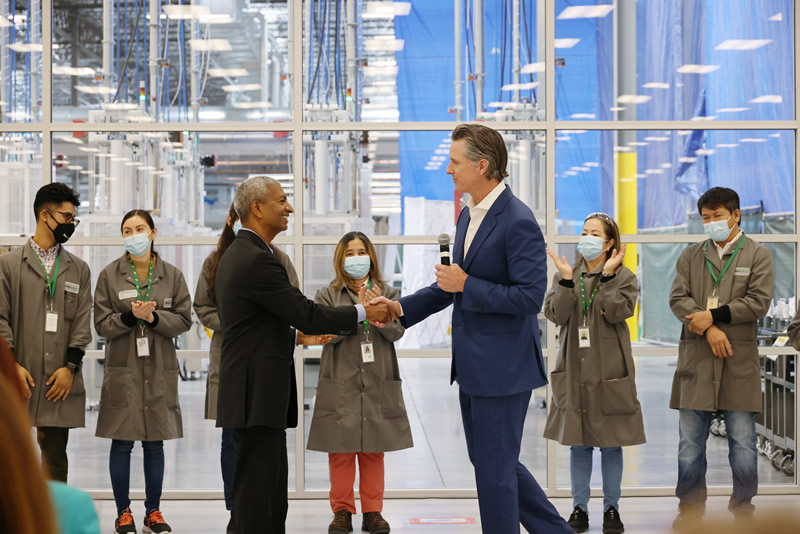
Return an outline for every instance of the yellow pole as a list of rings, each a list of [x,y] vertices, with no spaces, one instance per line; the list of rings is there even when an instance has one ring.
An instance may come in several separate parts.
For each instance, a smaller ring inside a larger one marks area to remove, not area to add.
[[[638,234],[638,187],[636,175],[637,171],[637,152],[621,152],[617,154],[617,169],[618,197],[617,201],[618,223],[621,234]],[[635,274],[637,273],[638,253],[637,244],[627,244],[626,253],[623,264]],[[634,313],[627,321],[632,341],[637,341],[639,337],[639,302],[637,301]]]

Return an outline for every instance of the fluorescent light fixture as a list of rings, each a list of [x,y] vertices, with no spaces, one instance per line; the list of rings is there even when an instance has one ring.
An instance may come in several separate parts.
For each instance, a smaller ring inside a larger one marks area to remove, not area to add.
[[[131,115],[125,118],[130,122],[140,123],[144,123],[155,122],[154,118],[148,115]]]
[[[589,167],[577,167],[577,170],[583,172],[587,172],[591,170]]]
[[[584,165],[582,166],[589,167],[599,167],[599,163],[597,162],[586,162],[582,164]]]
[[[538,62],[536,63],[529,63],[523,66],[520,70],[520,74],[529,74],[543,72],[545,71],[545,62]]]
[[[683,136],[690,135],[692,132],[692,130],[678,130],[677,132],[679,136]]]
[[[262,88],[261,84],[255,83],[250,84],[232,85],[222,85],[223,91],[228,92],[243,92],[250,91],[261,90]]]
[[[623,111],[627,108],[619,106],[615,106],[608,109],[611,111],[618,112]]]
[[[58,66],[54,65],[52,68],[52,74],[55,75],[82,76],[95,76],[96,73],[94,69],[87,67],[78,67]]]
[[[116,91],[116,89],[111,87],[97,86],[75,85],[74,88],[78,91],[87,94],[95,94],[99,95],[108,94],[114,94]]]
[[[558,132],[565,134],[582,134],[587,132],[587,130],[561,130]]]
[[[78,150],[89,153],[96,153],[100,151],[98,148],[94,147],[78,147]]]
[[[737,143],[723,143],[715,145],[715,148],[732,148],[737,147],[740,145]]]
[[[198,118],[202,120],[223,120],[227,117],[225,111],[219,110],[200,110],[198,114]]]
[[[79,165],[68,165],[67,164],[66,169],[71,170],[79,170],[83,169],[83,167]]]
[[[646,142],[637,142],[636,141],[627,143],[629,146],[634,146],[641,147],[648,146],[648,143]]]
[[[614,9],[614,5],[603,4],[605,5],[599,5],[571,6],[566,8],[559,14],[557,18],[562,20],[569,19],[594,18],[601,18],[606,16]]]
[[[731,39],[724,41],[715,47],[715,50],[752,50],[760,48],[772,42],[772,39]]]
[[[221,52],[232,51],[233,49],[230,43],[227,39],[190,39],[189,43],[194,52]]]
[[[718,117],[713,115],[711,116],[696,116],[691,118],[690,120],[693,121],[710,121],[714,120]]]
[[[687,64],[678,68],[676,72],[683,74],[707,74],[715,71],[721,68],[717,65],[705,65],[691,64]]]
[[[768,18],[769,21],[781,21],[783,20],[783,16],[782,12],[780,12]]]
[[[90,170],[81,170],[80,169],[79,174],[84,175],[92,176],[95,175],[95,172]]]
[[[649,102],[652,98],[652,96],[646,95],[636,95],[624,94],[617,97],[617,102],[623,104],[641,104]]]
[[[630,152],[634,150],[630,147],[624,146],[615,146],[614,149],[615,152]]]
[[[83,144],[82,140],[71,135],[65,135],[61,136],[57,136],[53,139],[60,142],[64,142],[74,144]]]
[[[671,88],[669,83],[657,82],[648,82],[642,86],[643,88],[654,89],[667,89]]]
[[[742,143],[763,143],[767,142],[767,139],[763,138],[741,138],[739,141]]]
[[[672,168],[672,164],[670,163],[664,163],[660,165],[661,168],[666,169]]]
[[[564,174],[568,176],[576,176],[578,173],[574,171],[565,171]]]
[[[110,103],[104,104],[104,109],[110,111],[129,111],[138,109],[138,105],[134,103],[120,102]]]
[[[409,15],[411,8],[411,2],[391,2],[369,1],[364,3],[362,14],[362,19],[392,19],[396,16],[405,16]]]
[[[270,107],[273,105],[269,102],[263,101],[258,101],[254,102],[238,102],[234,104],[234,107],[240,109],[253,109]]]
[[[644,141],[654,142],[658,142],[669,141],[671,137],[650,136],[646,137],[644,137]]]
[[[501,88],[502,91],[527,90],[536,88],[539,84],[539,82],[529,82],[525,83],[513,84],[515,83],[503,85]]]
[[[660,169],[647,169],[646,171],[645,169],[645,174],[650,175],[659,175],[664,173],[664,170]]]
[[[778,138],[782,137],[780,133],[773,133],[768,135],[770,136],[768,137]]]
[[[697,158],[695,157],[680,157],[679,160],[680,163],[692,163],[696,162]]]
[[[558,39],[558,38],[554,40],[554,47],[558,49],[565,49],[572,48],[578,44],[581,39],[577,38],[564,38]]]
[[[137,161],[128,161],[130,162],[125,162],[124,165],[130,167],[140,167],[141,165],[141,163]]]
[[[208,73],[209,77],[239,77],[248,76],[249,74],[248,70],[243,68],[209,68]]]
[[[749,107],[738,107],[736,108],[721,108],[716,111],[719,113],[730,113],[741,112],[746,111],[750,109]]]
[[[782,103],[782,95],[763,95],[750,100],[750,103],[769,103],[778,104]]]
[[[364,45],[365,51],[376,52],[374,51],[397,52],[404,50],[404,39],[397,39],[393,36],[377,36],[377,37],[365,40]]]
[[[568,141],[572,138],[568,136],[558,136],[557,138],[556,136],[556,141]]]
[[[596,114],[580,113],[575,113],[577,114],[573,114],[569,117],[572,119],[583,119],[592,120],[596,118]]]
[[[438,148],[434,150],[434,154],[443,155],[449,154],[449,150],[445,149],[440,149]]]
[[[395,76],[398,74],[399,67],[395,65],[396,66],[386,66],[382,67],[370,66],[364,68],[363,71],[365,77],[370,78],[372,77]]]
[[[714,154],[716,150],[712,149],[699,149],[695,151],[695,155],[698,156],[709,156]]]
[[[43,48],[43,45],[39,43],[14,43],[6,46],[12,50],[16,52],[25,53],[38,52],[42,52]]]

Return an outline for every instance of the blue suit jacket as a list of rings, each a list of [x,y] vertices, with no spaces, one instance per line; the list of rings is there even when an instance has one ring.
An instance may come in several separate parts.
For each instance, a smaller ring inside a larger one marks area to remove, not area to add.
[[[537,315],[541,310],[547,282],[545,245],[541,231],[530,209],[507,188],[496,200],[482,222],[464,259],[464,242],[470,218],[468,207],[460,212],[452,258],[468,275],[463,293],[449,293],[439,289],[436,283],[399,300],[404,312],[403,322],[408,328],[453,303],[451,384],[457,377],[461,389],[467,394],[477,396],[505,396],[532,390],[547,383],[540,342]]]

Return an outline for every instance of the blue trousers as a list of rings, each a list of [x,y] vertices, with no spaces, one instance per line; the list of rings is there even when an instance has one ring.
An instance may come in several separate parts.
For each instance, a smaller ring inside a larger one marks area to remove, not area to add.
[[[110,477],[118,515],[130,506],[129,490],[130,484],[130,462],[134,441],[112,440],[109,458]],[[165,463],[163,445],[163,441],[142,441],[145,482],[145,507],[147,513],[160,509],[160,500],[163,484]]]
[[[713,412],[681,409],[679,417],[679,427],[680,435],[678,461],[678,479],[676,493],[681,505],[692,505],[704,508],[707,496],[706,475],[707,462],[706,457],[706,444]],[[744,511],[753,510],[752,499],[758,492],[758,479],[756,440],[754,412],[722,411],[725,419],[729,451],[728,456],[733,475],[733,493],[729,502],[729,510],[734,511]]]
[[[574,534],[572,530],[550,502],[535,479],[519,459],[524,423],[531,395],[530,391],[514,395],[498,397],[484,397],[472,396],[460,391],[460,403],[469,459],[474,466],[483,534],[520,534],[520,522],[530,534]]]
[[[593,447],[583,446],[571,446],[570,451],[570,468],[573,502],[573,506],[588,513],[588,504],[590,497],[590,487],[593,459]],[[621,494],[621,484],[623,472],[623,453],[621,447],[600,448],[604,503],[604,513],[612,507],[619,510],[619,502]]]

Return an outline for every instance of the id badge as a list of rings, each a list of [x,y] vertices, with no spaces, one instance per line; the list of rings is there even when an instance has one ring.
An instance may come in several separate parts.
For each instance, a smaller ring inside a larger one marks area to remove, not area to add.
[[[370,363],[375,361],[373,347],[372,343],[362,343],[361,345],[362,361],[365,363]]]
[[[149,350],[149,345],[148,338],[145,337],[136,339],[137,349],[137,357],[146,357],[150,355]]]
[[[167,309],[171,309],[173,304],[173,300],[171,297],[168,297],[164,298],[164,308]]]
[[[707,300],[707,308],[705,309],[710,310],[715,309],[719,307],[719,297],[717,296],[709,296]]]
[[[46,312],[45,331],[49,333],[56,333],[58,329],[58,312]]]
[[[590,335],[588,327],[583,327],[578,329],[579,343],[579,348],[591,348],[590,341]]]

